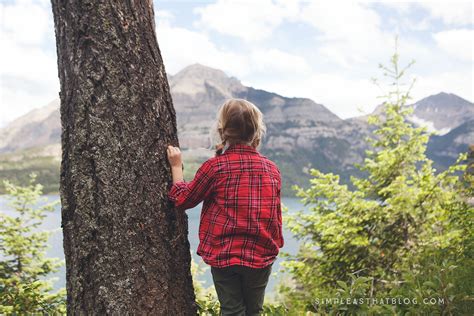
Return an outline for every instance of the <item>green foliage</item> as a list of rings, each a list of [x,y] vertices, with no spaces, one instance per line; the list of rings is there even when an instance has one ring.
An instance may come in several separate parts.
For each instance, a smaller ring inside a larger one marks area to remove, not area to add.
[[[293,277],[295,284],[283,286],[281,290],[286,300],[293,308],[324,313],[368,314],[405,312],[415,314],[421,311],[430,314],[452,315],[473,310],[474,285],[467,280],[474,280],[473,261],[473,208],[467,198],[472,195],[472,178],[464,176],[466,155],[462,154],[454,165],[438,174],[425,154],[429,135],[424,128],[416,128],[406,119],[413,109],[406,105],[413,82],[403,91],[402,77],[413,62],[403,69],[399,69],[399,56],[396,51],[391,60],[391,67],[379,66],[391,81],[389,91],[382,96],[384,100],[384,112],[378,117],[373,115],[368,122],[375,125],[374,138],[369,140],[372,149],[366,152],[366,157],[359,169],[369,175],[365,178],[351,177],[352,189],[340,183],[340,176],[311,169],[310,188],[304,189],[296,185],[292,187],[306,205],[311,205],[310,212],[286,213],[286,224],[304,243],[296,256],[289,256],[290,260],[284,264]],[[370,297],[379,299],[397,297],[418,298],[418,304],[371,304],[356,305],[346,304],[314,305],[314,299],[325,297],[351,298]],[[422,304],[423,298],[440,298],[441,304]]]
[[[205,288],[202,280],[199,279],[205,271],[207,267],[200,265],[193,260],[192,259],[191,266],[191,270],[193,278],[193,284],[195,292],[196,300],[198,307],[198,314],[201,315],[218,316],[220,307],[215,290],[213,286]]]
[[[51,293],[52,288],[51,281],[44,279],[51,273],[57,271],[62,264],[58,259],[45,258],[45,254],[48,238],[51,232],[38,230],[47,212],[53,211],[55,203],[42,205],[37,207],[42,191],[42,186],[35,183],[36,176],[32,173],[28,186],[23,187],[14,185],[8,181],[3,181],[10,203],[11,208],[15,211],[15,216],[10,216],[0,210],[0,313],[13,314],[40,313],[65,313],[65,290],[62,289],[56,293]]]

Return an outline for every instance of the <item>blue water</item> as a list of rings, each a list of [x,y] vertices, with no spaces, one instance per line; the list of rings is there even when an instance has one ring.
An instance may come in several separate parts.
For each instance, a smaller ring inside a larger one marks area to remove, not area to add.
[[[62,233],[60,225],[61,221],[61,215],[59,202],[54,211],[48,214],[39,230],[54,230],[49,240],[49,248],[47,251],[47,257],[55,257],[64,260],[64,255],[62,241]],[[198,278],[204,282],[205,287],[212,285],[212,278],[209,268],[196,253],[199,240],[198,233],[200,214],[202,203],[194,208],[187,210],[189,221],[189,239],[193,258],[200,266],[205,267],[204,273]],[[272,270],[273,274],[269,281],[266,292],[271,295],[282,276],[281,265],[282,258],[278,258],[274,264]],[[284,236],[285,242],[284,247],[279,251],[293,254],[297,253],[299,241],[288,230],[284,228]],[[291,213],[300,210],[307,210],[309,206],[305,206],[296,198],[282,198],[282,204],[288,208]],[[63,265],[57,273],[50,275],[55,278],[54,289],[65,287],[65,266]],[[8,205],[8,201],[6,196],[0,196],[0,212],[4,212],[9,215],[16,215]],[[60,200],[58,195],[44,196],[45,202],[51,202]]]

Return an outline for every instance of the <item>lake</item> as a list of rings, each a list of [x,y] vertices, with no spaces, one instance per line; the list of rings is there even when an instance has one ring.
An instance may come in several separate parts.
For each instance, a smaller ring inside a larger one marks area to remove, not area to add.
[[[202,203],[194,208],[186,211],[189,219],[189,237],[190,245],[193,258],[198,264],[206,268],[204,272],[200,277],[206,287],[212,285],[212,278],[209,267],[202,261],[201,257],[196,254],[199,240],[198,233],[200,214]],[[60,206],[58,205],[54,212],[49,213],[40,229],[45,230],[55,230],[49,240],[49,248],[47,252],[47,257],[56,257],[64,260],[64,255],[62,241],[62,234],[60,225],[61,221],[61,217]],[[288,229],[284,229],[284,236],[285,242],[284,247],[279,251],[293,254],[297,252],[299,243]],[[268,284],[267,292],[270,297],[273,291],[281,276],[282,276],[280,263],[283,260],[279,257],[274,264],[272,270],[273,274]],[[286,198],[282,197],[282,204],[287,207],[292,212],[300,210],[307,210],[310,206],[305,206],[296,198]],[[56,278],[53,288],[57,289],[61,287],[65,287],[65,268],[63,265],[58,272],[51,276]],[[14,213],[8,205],[8,201],[6,196],[0,196],[0,211],[12,216]],[[44,196],[48,203],[59,200],[59,195],[50,195]]]

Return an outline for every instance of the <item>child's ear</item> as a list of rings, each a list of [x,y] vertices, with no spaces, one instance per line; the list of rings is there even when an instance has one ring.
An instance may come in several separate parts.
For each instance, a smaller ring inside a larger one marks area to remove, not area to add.
[[[257,148],[259,144],[259,138],[258,140],[257,138],[253,140],[251,144],[252,147]]]

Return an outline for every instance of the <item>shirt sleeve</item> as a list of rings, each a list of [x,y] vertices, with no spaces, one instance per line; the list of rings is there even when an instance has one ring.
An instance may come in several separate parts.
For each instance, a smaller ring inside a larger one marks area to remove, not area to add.
[[[189,182],[184,181],[178,181],[171,186],[168,195],[169,199],[174,202],[175,206],[178,210],[184,210],[192,208],[211,195],[214,188],[215,177],[214,174],[214,167],[211,159],[209,159],[198,169],[193,180]]]

